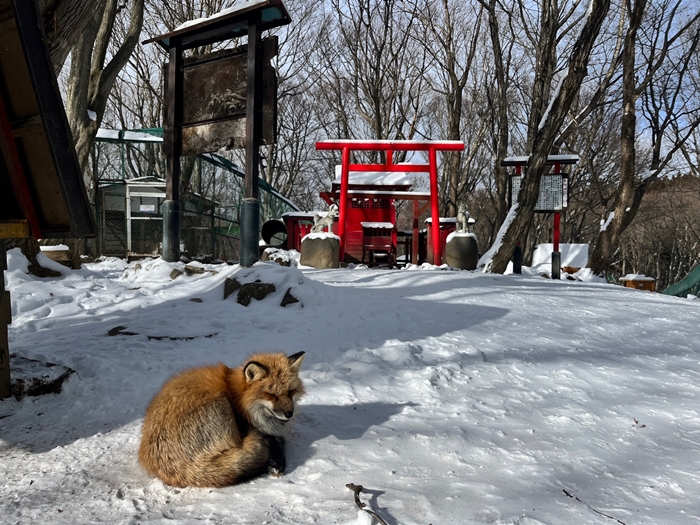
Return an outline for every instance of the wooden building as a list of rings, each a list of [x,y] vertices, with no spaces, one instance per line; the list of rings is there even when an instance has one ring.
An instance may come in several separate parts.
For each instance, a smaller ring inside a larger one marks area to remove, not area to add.
[[[401,192],[408,192],[412,184],[406,172],[351,171],[349,175],[348,190],[349,199],[347,211],[345,257],[346,262],[376,264],[385,261],[392,266],[396,261],[397,232],[396,225],[396,199],[400,198]],[[330,205],[337,202],[341,183],[341,166],[336,166],[336,177],[332,184],[330,192],[321,192],[320,196]]]

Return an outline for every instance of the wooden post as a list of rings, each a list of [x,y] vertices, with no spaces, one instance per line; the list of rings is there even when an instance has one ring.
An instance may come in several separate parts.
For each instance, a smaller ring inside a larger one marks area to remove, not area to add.
[[[552,279],[559,280],[561,277],[561,253],[559,248],[560,238],[560,221],[561,215],[559,211],[554,212],[553,223],[553,239],[552,266],[551,271]],[[554,166],[555,168],[555,174],[561,174],[561,164],[557,162]]]
[[[10,364],[9,359],[8,325],[11,321],[11,312],[10,293],[5,290],[4,277],[4,272],[7,268],[6,251],[5,241],[0,238],[0,400],[11,396]]]
[[[436,149],[430,147],[429,154],[430,186],[431,198],[431,210],[432,220],[431,231],[433,247],[433,264],[439,267],[442,263],[440,228],[439,204]]]
[[[260,14],[256,13],[249,21],[248,31],[246,125],[246,149],[244,198],[241,207],[240,264],[245,267],[249,267],[259,260],[260,205],[258,183],[259,170],[262,120],[262,75],[263,51],[261,42],[260,19]]]
[[[413,230],[412,243],[411,264],[418,264],[419,238],[419,200],[413,200]]]
[[[348,193],[349,177],[350,155],[350,148],[346,146],[342,148],[341,175],[340,200],[339,205],[339,211],[338,234],[340,238],[339,259],[340,263],[344,261],[346,242],[346,229],[347,215]]]
[[[180,158],[182,146],[183,98],[183,87],[184,81],[182,49],[178,44],[169,49],[168,81],[167,86],[168,92],[166,98],[168,107],[164,141],[167,163],[166,186],[166,199],[163,203],[163,235],[162,258],[168,262],[176,262],[180,260],[181,218],[180,195]]]
[[[553,238],[552,267],[551,271],[552,279],[557,280],[561,278],[561,252],[559,251],[560,235],[560,219],[561,215],[560,212],[554,212],[553,227]]]

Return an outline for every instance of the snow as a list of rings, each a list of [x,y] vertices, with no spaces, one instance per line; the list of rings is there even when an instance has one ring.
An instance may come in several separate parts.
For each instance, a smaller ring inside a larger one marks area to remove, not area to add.
[[[191,20],[186,22],[175,28],[175,32],[198,24],[238,12],[252,8],[256,6],[265,4],[268,0],[248,0],[229,8],[224,9],[210,16]]]
[[[481,268],[483,271],[488,272],[492,264],[493,258],[502,245],[503,239],[507,230],[515,219],[516,215],[517,215],[518,203],[514,201],[502,225],[497,233],[495,241],[492,246],[488,249],[486,253],[481,256],[477,264],[477,268]]]
[[[700,302],[606,284],[598,280],[554,281],[535,276],[445,270],[428,265],[404,270],[351,269],[317,270],[258,263],[252,268],[202,264],[205,273],[170,277],[172,270],[185,266],[151,259],[128,263],[114,258],[94,263],[49,280],[26,275],[27,262],[17,250],[10,250],[6,284],[12,295],[11,353],[75,369],[61,393],[0,402],[0,522],[17,524],[130,523],[155,524],[371,524],[369,515],[355,507],[347,482],[365,486],[361,499],[391,525],[475,524],[520,525],[698,524],[700,509],[700,342],[696,336]],[[168,377],[186,367],[221,362],[236,366],[252,352],[306,350],[301,376],[309,393],[301,400],[288,440],[288,472],[281,478],[262,477],[224,489],[173,489],[143,473],[136,460],[143,414],[149,401]],[[246,307],[222,296],[225,278],[276,283],[277,292]],[[301,301],[283,308],[278,305],[287,288]],[[125,327],[112,337],[109,330]]]
[[[40,246],[40,250],[43,252],[54,251],[65,251],[70,250],[68,246],[64,244],[60,244],[56,245],[44,245]]]
[[[390,222],[376,222],[364,221],[360,223],[363,228],[391,229],[392,229],[396,226]]]
[[[655,281],[655,279],[651,277],[647,277],[646,275],[642,274],[628,274],[618,280],[623,281]]]
[[[601,232],[606,231],[611,222],[614,218],[615,216],[615,212],[611,211],[608,216],[606,220],[601,220],[601,224],[600,229]]]
[[[153,142],[162,143],[164,138],[147,133],[122,130],[123,131],[101,128],[99,128],[96,136],[98,139],[113,140],[120,140],[128,142]]]
[[[349,171],[348,184],[363,185],[402,185],[409,186],[412,184],[409,173],[401,172],[393,172],[371,171],[366,172],[358,171]],[[335,178],[333,183],[341,185],[342,165],[336,165],[335,170]]]
[[[313,219],[315,214],[320,214],[327,213],[327,211],[311,211],[309,212],[287,212],[282,215],[282,217],[305,218],[309,218]]]
[[[549,103],[538,125],[538,131],[545,127],[549,118],[549,115],[552,109],[554,103],[560,94],[561,88],[568,74],[564,71],[560,71],[559,74],[559,78],[552,94],[551,94]]]
[[[332,232],[323,231],[321,232],[313,232],[306,235],[302,238],[302,243],[306,239],[335,239],[340,240],[340,237]]]
[[[580,160],[580,156],[575,154],[561,154],[557,155],[548,155],[548,162],[553,163],[558,163],[571,164],[576,163]],[[503,165],[528,164],[531,156],[511,156],[505,158],[502,162]]]
[[[440,217],[439,220],[440,224],[456,224],[456,218],[454,217]],[[432,217],[428,217],[424,220],[425,224],[432,224]]]
[[[585,267],[588,261],[589,244],[563,243],[559,245],[559,249],[561,256],[561,266],[566,267],[581,268]],[[535,246],[535,249],[533,253],[532,264],[533,267],[538,267],[542,265],[551,267],[551,259],[554,248],[553,243],[543,243]]]
[[[477,237],[474,233],[455,231],[454,231],[449,234],[448,235],[446,239],[446,243],[448,243],[454,238],[460,237],[463,238],[469,237],[473,238],[477,241]]]

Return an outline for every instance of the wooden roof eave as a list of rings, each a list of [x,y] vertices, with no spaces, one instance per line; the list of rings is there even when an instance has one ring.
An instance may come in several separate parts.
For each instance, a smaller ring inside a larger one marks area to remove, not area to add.
[[[12,191],[0,196],[3,206],[19,210],[19,216],[7,216],[16,212],[7,212],[0,217],[9,224],[28,220],[33,236],[43,238],[95,236],[95,224],[62,100],[48,50],[42,24],[38,16],[35,1],[19,0],[0,0],[0,11],[3,15],[0,52],[0,95],[3,99],[6,129],[2,134],[2,156],[0,160],[7,169],[3,174],[11,181]],[[5,188],[8,184],[6,178],[2,183]]]

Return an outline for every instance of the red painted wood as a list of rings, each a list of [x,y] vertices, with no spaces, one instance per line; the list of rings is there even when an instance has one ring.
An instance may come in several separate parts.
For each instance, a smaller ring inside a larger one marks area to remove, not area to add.
[[[371,151],[428,151],[432,149],[443,151],[464,151],[464,143],[460,141],[414,141],[410,140],[400,141],[378,140],[361,141],[357,140],[326,140],[316,142],[316,149],[321,150],[341,150],[346,147],[352,150]]]
[[[344,261],[345,249],[345,236],[347,221],[347,210],[350,157],[350,153],[351,151],[349,147],[344,147],[342,150],[341,177],[341,183],[339,209],[338,230],[338,236],[340,237],[339,258],[340,261]]]
[[[0,149],[2,152],[14,192],[16,200],[21,211],[28,221],[32,235],[36,240],[42,238],[42,233],[33,203],[28,184],[26,180],[12,129],[2,96],[0,93]]]
[[[464,151],[464,143],[460,141],[407,141],[373,140],[366,141],[358,140],[327,140],[316,142],[316,150],[342,150],[340,199],[339,208],[338,234],[340,238],[340,249],[339,258],[343,262],[346,248],[346,242],[349,171],[418,172],[424,172],[427,165],[413,164],[399,165],[393,164],[393,151],[427,151],[429,156],[428,171],[430,175],[432,224],[434,264],[440,265],[442,261],[442,254],[439,230],[439,202],[437,172],[437,151]],[[350,164],[350,151],[386,151],[388,162],[384,164]]]
[[[429,152],[430,176],[431,207],[432,223],[432,232],[433,252],[434,258],[433,263],[437,266],[442,265],[442,253],[440,237],[439,203],[438,194],[438,182],[437,169],[436,150],[432,148]]]

